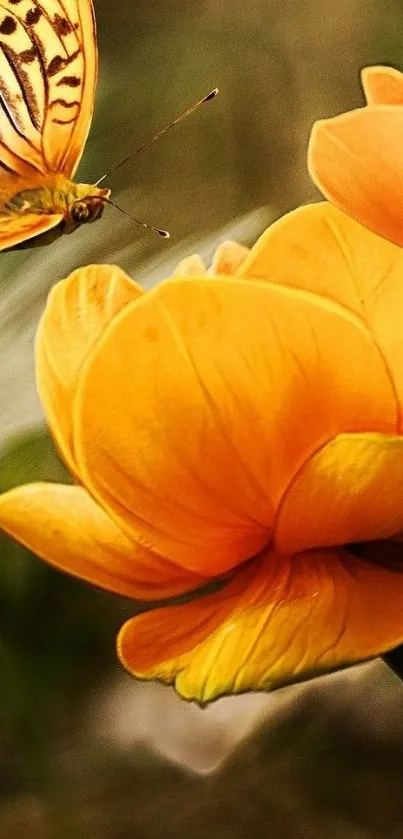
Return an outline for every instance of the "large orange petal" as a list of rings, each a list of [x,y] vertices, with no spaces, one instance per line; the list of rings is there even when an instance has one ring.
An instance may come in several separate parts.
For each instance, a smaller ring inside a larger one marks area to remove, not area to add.
[[[403,137],[403,107],[380,105],[356,110],[334,118],[317,122],[313,127],[308,150],[308,166],[311,177],[327,199],[374,232],[399,245],[403,245],[403,193],[400,186],[403,181],[403,160],[401,152]]]
[[[401,327],[403,312],[403,250],[375,235],[329,204],[323,202],[299,208],[272,225],[259,239],[239,272],[239,276],[263,279],[289,287],[302,289],[339,303],[361,317],[373,335],[384,356],[391,373],[401,406],[403,407],[403,332]]]
[[[135,283],[118,267],[109,265],[93,265],[75,271],[70,276],[53,287],[45,311],[38,328],[36,342],[36,368],[37,386],[49,425],[65,461],[72,471],[76,472],[75,460],[72,445],[71,425],[73,399],[82,364],[95,345],[105,327],[119,311],[143,293],[141,287]]]
[[[155,611],[132,619],[123,626],[118,639],[118,652],[124,666],[137,677],[159,679],[174,686],[183,698],[205,703],[225,694],[254,690],[266,690],[285,682],[371,658],[401,643],[403,639],[403,557],[400,571],[376,565],[341,549],[332,551],[320,551],[280,558],[271,552],[239,573],[225,589],[191,603]]]
[[[298,291],[256,282],[204,278],[167,281],[121,313],[103,334],[81,377],[75,416],[75,450],[82,480],[129,532],[138,532],[159,552],[193,570],[214,576],[256,553],[268,542],[277,505],[290,480],[310,455],[336,434],[345,431],[396,432],[396,401],[382,358],[361,321],[329,301]]]
[[[361,80],[368,105],[403,105],[403,74],[392,67],[376,66],[371,66],[363,69],[361,73]]]
[[[51,484],[31,484],[14,489],[0,496],[0,527],[18,541],[57,568],[110,591],[130,597],[141,599],[157,599],[164,598],[202,586],[205,580],[182,569],[127,537],[92,499],[86,491],[80,487]]]
[[[386,539],[403,530],[403,438],[376,434],[344,434],[337,437],[314,455],[297,474],[283,498],[276,525],[275,537],[277,549],[290,554],[310,548],[345,544],[364,541]]]

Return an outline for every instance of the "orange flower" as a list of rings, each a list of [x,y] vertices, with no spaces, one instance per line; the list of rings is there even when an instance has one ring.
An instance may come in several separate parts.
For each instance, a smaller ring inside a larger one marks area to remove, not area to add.
[[[234,241],[228,240],[219,245],[214,254],[212,263],[207,272],[203,262],[199,255],[193,255],[182,260],[178,264],[174,272],[174,276],[194,276],[199,277],[207,274],[208,276],[221,275],[234,275],[244,262],[249,252],[248,248]]]
[[[290,213],[266,231],[246,258],[227,246],[222,264],[241,263],[232,276],[173,276],[147,294],[115,266],[94,266],[77,271],[53,289],[36,337],[37,382],[49,425],[78,485],[37,484],[16,488],[0,497],[0,524],[6,531],[55,566],[120,594],[152,601],[190,592],[222,578],[227,581],[215,591],[133,617],[121,629],[117,645],[121,661],[135,676],[173,683],[181,696],[204,703],[226,693],[265,689],[280,683],[376,656],[403,641],[403,564],[390,560],[389,548],[398,548],[403,532],[403,341],[402,337],[403,251],[370,233],[329,204],[315,204]]]
[[[376,66],[365,68],[362,72],[362,82],[368,106],[316,123],[311,134],[308,156],[308,167],[312,178],[326,198],[372,231],[399,245],[403,245],[403,154],[403,74],[389,67]]]

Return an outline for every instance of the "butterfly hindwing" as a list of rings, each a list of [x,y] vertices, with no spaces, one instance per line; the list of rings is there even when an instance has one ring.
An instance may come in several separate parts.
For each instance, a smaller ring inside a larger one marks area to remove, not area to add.
[[[64,216],[55,214],[54,215],[30,213],[20,217],[14,216],[0,216],[0,250],[12,248],[32,238],[51,230],[62,222]]]

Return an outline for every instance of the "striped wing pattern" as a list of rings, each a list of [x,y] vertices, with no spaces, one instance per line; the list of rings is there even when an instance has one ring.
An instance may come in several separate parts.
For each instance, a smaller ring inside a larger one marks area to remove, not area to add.
[[[20,162],[27,163],[38,172],[62,172],[67,178],[72,176],[79,162],[91,122],[97,71],[95,20],[91,0],[0,0],[0,143]]]
[[[9,197],[25,187],[43,185],[47,174],[60,172],[67,178],[72,178],[80,160],[91,124],[97,75],[97,54],[95,20],[92,0],[0,0],[0,205]],[[0,217],[0,250],[6,247],[7,231],[11,234],[11,222],[4,215]],[[33,229],[43,230],[45,223],[43,216],[33,214],[29,218]],[[20,242],[27,237],[27,223],[21,226]],[[17,237],[20,218],[14,220],[13,238]],[[58,223],[48,215],[48,227]]]

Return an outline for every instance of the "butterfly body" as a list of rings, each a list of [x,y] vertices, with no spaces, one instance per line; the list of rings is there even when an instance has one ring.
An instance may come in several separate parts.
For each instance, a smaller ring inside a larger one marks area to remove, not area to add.
[[[92,222],[101,216],[106,202],[110,195],[110,190],[105,188],[101,189],[95,186],[76,183],[59,174],[49,176],[45,182],[38,186],[27,186],[7,198],[0,210],[0,214],[8,214],[15,217],[26,215],[33,212],[39,214],[62,215],[65,223],[64,232],[70,232],[82,223]]]
[[[73,178],[81,157],[91,123],[97,76],[97,48],[95,22],[92,0],[0,0],[0,250],[14,248],[53,229],[54,238],[64,232],[70,232],[83,223],[95,220],[100,217],[110,192],[95,186],[74,183]]]

